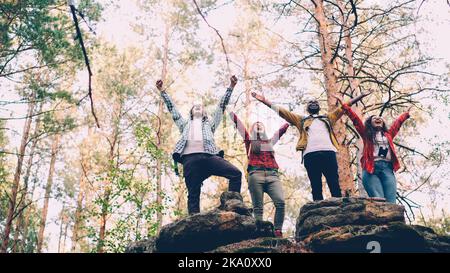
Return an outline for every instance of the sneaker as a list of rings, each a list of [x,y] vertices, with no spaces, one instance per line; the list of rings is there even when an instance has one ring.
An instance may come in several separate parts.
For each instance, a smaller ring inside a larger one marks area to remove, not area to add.
[[[277,229],[276,231],[275,229],[274,235],[275,233],[275,237],[282,238],[283,236],[282,231]]]

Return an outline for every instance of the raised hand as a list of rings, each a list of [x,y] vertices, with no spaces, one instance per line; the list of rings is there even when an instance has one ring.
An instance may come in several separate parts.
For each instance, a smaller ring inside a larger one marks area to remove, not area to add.
[[[234,75],[231,77],[230,78],[230,88],[234,88],[236,85],[238,81],[237,77]]]
[[[251,92],[251,95],[256,99],[264,104],[269,107],[272,107],[272,102],[271,102],[268,100],[262,95],[258,94],[255,92]]]
[[[256,99],[263,102],[266,100],[264,96],[256,93],[257,92],[251,92],[251,95]]]
[[[163,91],[163,81],[162,80],[158,80],[156,83],[156,86],[159,91]]]

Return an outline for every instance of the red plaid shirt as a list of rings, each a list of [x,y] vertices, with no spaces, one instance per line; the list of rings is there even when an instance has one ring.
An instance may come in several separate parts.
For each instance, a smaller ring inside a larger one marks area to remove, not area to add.
[[[275,159],[273,151],[259,151],[261,152],[256,154],[250,152],[250,145],[253,140],[250,139],[250,136],[245,126],[239,119],[235,113],[231,112],[230,115],[232,120],[237,128],[238,131],[244,139],[245,146],[249,161],[248,166],[269,168],[278,169],[279,167]],[[267,143],[271,142],[274,146],[276,143],[287,130],[290,124],[286,123],[267,141],[260,141],[263,143]]]

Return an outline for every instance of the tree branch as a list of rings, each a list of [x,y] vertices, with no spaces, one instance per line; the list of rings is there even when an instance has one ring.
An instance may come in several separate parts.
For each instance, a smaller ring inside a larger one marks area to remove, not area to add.
[[[196,1],[197,0],[193,0],[193,4],[194,3],[197,10],[197,11],[204,21],[208,26],[209,27],[215,31],[220,40],[223,51],[225,55],[227,66],[228,71],[231,76],[230,62],[228,54],[225,46],[223,37],[222,36],[219,31],[215,27],[211,26],[202,12],[199,6]]]
[[[88,95],[90,99],[91,112],[95,120],[95,122],[98,128],[100,128],[100,126],[96,115],[95,112],[92,95],[92,77],[93,73],[92,73],[87,53],[79,26],[78,19],[76,15],[76,10],[75,6],[71,4],[70,7],[76,30],[78,40],[79,40],[80,44],[83,54],[85,62],[88,72]]]

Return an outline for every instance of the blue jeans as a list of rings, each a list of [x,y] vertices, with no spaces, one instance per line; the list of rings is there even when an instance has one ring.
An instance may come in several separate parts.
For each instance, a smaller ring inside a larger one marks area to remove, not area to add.
[[[276,209],[275,213],[274,222],[274,228],[281,230],[283,225],[285,214],[285,206],[284,195],[281,182],[279,178],[278,172],[274,170],[251,170],[249,174],[248,180],[249,188],[254,210],[254,215],[257,220],[263,220],[264,192],[268,194],[272,200]]]
[[[365,189],[370,197],[378,197],[385,198],[387,202],[396,203],[396,197],[397,185],[395,176],[394,176],[392,164],[391,162],[383,161],[375,161],[375,166],[373,175],[369,173],[365,170],[363,170],[362,179],[363,184]]]

